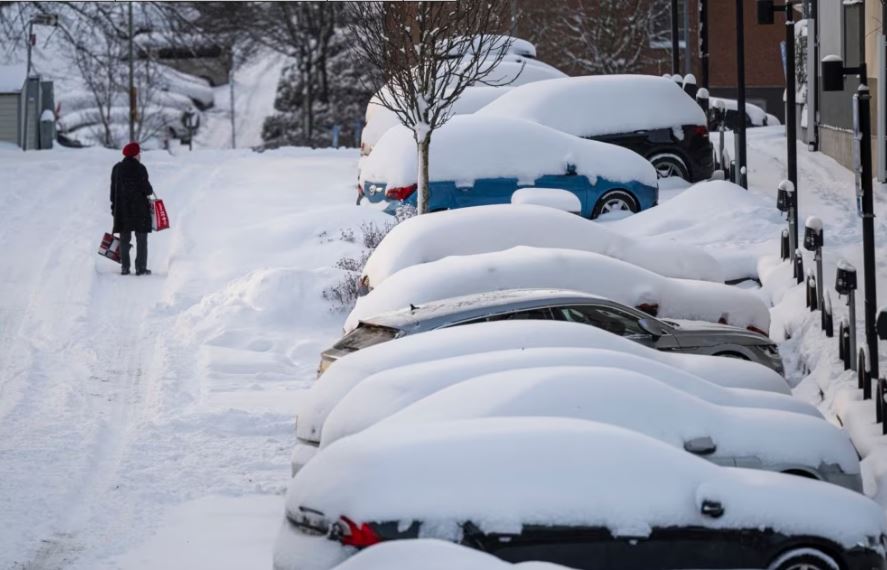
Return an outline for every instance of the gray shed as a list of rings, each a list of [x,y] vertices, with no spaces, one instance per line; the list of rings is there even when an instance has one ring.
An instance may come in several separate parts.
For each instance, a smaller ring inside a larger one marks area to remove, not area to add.
[[[0,142],[11,143],[23,148],[27,143],[27,149],[45,149],[52,148],[55,136],[54,127],[54,116],[47,115],[46,111],[53,112],[54,103],[53,84],[33,76],[26,82],[26,69],[24,65],[0,65]],[[22,127],[27,119],[28,127],[27,134]],[[25,110],[25,99],[29,105]]]

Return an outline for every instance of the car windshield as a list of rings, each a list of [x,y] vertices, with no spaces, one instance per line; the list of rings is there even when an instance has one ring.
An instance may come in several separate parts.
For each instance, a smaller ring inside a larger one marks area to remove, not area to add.
[[[357,328],[347,334],[338,342],[334,346],[335,349],[358,350],[394,339],[397,335],[398,331],[392,328],[374,325],[360,324]]]

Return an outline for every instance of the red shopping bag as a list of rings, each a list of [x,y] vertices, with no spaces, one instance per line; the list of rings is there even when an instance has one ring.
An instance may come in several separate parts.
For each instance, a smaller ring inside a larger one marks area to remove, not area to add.
[[[169,228],[169,222],[167,213],[162,199],[154,199],[152,202],[151,216],[152,220],[152,227],[153,231],[161,231]]]
[[[109,233],[105,233],[102,239],[100,246],[98,250],[98,254],[120,264],[121,261],[120,254],[120,243],[119,238]]]

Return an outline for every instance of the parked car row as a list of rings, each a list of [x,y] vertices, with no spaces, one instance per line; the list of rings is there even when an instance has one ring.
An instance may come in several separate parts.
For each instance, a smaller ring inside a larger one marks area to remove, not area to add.
[[[598,223],[547,206],[512,204],[461,209],[412,218],[389,233],[368,260],[362,279],[365,293],[347,322],[345,335],[322,355],[318,377],[298,409],[291,481],[274,555],[275,570],[392,568],[430,556],[452,561],[452,568],[545,564],[580,570],[766,569],[771,570],[884,570],[887,527],[883,509],[863,495],[859,457],[846,432],[823,419],[815,407],[791,396],[776,346],[767,336],[770,312],[756,294],[722,284],[715,259],[696,249],[658,244],[653,250],[599,228]]]

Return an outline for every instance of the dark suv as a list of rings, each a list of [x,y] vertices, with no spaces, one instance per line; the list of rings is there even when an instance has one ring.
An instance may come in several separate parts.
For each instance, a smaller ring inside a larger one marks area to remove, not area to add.
[[[573,135],[618,145],[636,152],[649,160],[656,168],[660,177],[678,176],[692,182],[709,179],[714,171],[713,148],[709,138],[708,122],[702,108],[671,79],[642,75],[575,76],[532,83],[517,87],[480,109],[477,114],[515,117],[542,124]]]

